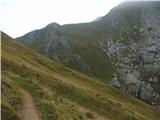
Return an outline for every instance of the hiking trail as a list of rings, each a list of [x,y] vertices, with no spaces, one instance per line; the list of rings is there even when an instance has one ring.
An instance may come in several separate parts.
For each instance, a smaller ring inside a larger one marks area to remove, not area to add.
[[[30,93],[23,89],[20,89],[20,91],[22,95],[22,103],[23,107],[22,105],[21,115],[20,116],[22,120],[41,120],[36,106],[33,100],[33,98]]]

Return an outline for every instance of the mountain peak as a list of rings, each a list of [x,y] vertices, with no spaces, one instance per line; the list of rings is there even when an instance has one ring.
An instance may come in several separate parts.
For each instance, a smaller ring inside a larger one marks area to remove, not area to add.
[[[59,28],[60,26],[58,23],[54,22],[53,22],[49,24],[45,27],[48,28]]]

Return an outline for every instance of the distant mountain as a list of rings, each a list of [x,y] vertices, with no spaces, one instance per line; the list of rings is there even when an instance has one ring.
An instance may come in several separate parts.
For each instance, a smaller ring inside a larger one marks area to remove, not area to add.
[[[56,23],[51,23],[44,28],[40,30],[33,31],[23,36],[24,37],[17,38],[17,41],[22,43],[45,55],[50,57],[58,62],[63,63],[63,64],[88,75],[104,79],[108,78],[112,78],[112,67],[111,63],[101,48],[99,48],[99,45],[94,37],[90,38],[86,32],[86,36],[81,32],[85,32],[86,31],[77,30],[82,28],[77,28],[77,27],[81,27],[81,24],[77,26],[78,25],[71,25],[61,26]],[[99,58],[99,60],[96,59]],[[83,35],[80,34],[82,33]]]
[[[50,24],[44,28],[40,30],[33,31],[21,37],[17,38],[17,41],[24,44],[45,55],[69,67],[79,71],[93,77],[100,79],[108,83],[133,95],[143,100],[148,103],[155,105],[160,105],[160,1],[140,1],[138,2],[124,2],[120,4],[116,7],[111,10],[108,14],[102,17],[97,21],[89,23],[73,24],[65,25],[61,26],[55,23]]]

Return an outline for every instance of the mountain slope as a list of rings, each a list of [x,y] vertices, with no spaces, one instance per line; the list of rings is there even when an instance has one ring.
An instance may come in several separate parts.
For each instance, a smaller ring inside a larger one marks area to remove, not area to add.
[[[160,67],[160,49],[159,51],[160,46],[159,42],[160,38],[160,31],[159,27],[160,23],[160,1],[140,1],[138,2],[125,2],[112,9],[109,13],[96,22],[76,24],[65,25],[61,26],[55,23],[50,24],[43,29],[31,32],[17,39],[20,42],[51,58],[72,68],[93,77],[106,81],[110,84],[129,93],[146,102],[153,105],[160,106]]]
[[[34,100],[43,120],[54,119],[52,120],[74,119],[78,120],[83,119],[96,119],[101,118],[109,120],[125,120],[132,119],[139,120],[143,119],[148,120],[158,120],[160,117],[160,111],[151,106],[144,103],[119,91],[93,79],[59,64],[23,46],[19,45],[13,40],[9,37],[6,34],[2,33],[2,119],[9,120],[15,120],[19,119],[19,111],[22,106],[22,100],[19,88],[25,89],[32,94]]]
[[[112,76],[112,71],[113,71],[111,63],[107,58],[103,50],[99,48],[99,46],[95,40],[91,38],[85,36],[78,31],[71,26],[71,30],[68,30],[68,29],[67,25],[66,28],[57,24],[58,23],[51,23],[44,28],[40,30],[36,30],[29,33],[23,36],[24,37],[17,38],[17,41],[26,45],[31,48],[32,48],[40,53],[49,57],[63,64],[81,72],[94,77],[98,77],[98,78],[103,80],[107,78],[110,79]],[[77,35],[76,33],[80,33],[80,34]]]

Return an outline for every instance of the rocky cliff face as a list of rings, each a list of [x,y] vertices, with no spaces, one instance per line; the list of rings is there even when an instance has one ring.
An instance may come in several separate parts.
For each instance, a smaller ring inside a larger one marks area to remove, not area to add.
[[[160,2],[143,2],[139,4],[135,3],[131,4],[125,3],[118,8],[111,11],[110,16],[105,16],[110,18],[111,26],[110,34],[106,34],[106,38],[100,41],[100,46],[112,60],[113,65],[115,66],[115,70],[113,79],[109,83],[114,86],[118,88],[122,89],[135,96],[145,101],[154,105],[160,105],[160,20]],[[127,12],[122,12],[125,10]]]
[[[94,21],[90,23],[67,25],[61,26],[55,23],[50,24],[43,29],[34,31],[16,39],[20,42],[53,59],[85,74],[105,80],[111,85],[123,90],[136,97],[150,104],[156,105],[160,105],[160,20],[160,2],[124,2],[111,10],[108,14],[97,21]]]

